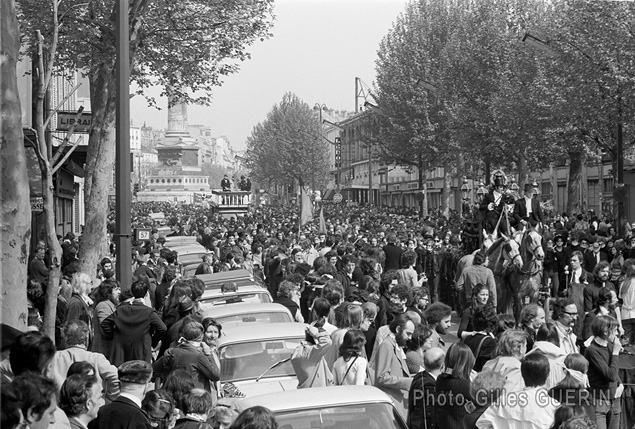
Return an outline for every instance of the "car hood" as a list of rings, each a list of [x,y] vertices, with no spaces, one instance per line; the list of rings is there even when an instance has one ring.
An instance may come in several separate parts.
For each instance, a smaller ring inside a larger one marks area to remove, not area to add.
[[[276,392],[292,390],[296,390],[298,386],[298,380],[294,377],[275,377],[273,378],[264,378],[257,382],[253,380],[234,382],[234,383],[245,396],[249,397],[271,393]]]

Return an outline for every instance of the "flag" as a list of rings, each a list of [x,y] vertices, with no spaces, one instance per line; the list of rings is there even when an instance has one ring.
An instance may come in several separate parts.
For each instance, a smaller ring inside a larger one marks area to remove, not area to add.
[[[304,225],[313,219],[313,209],[312,204],[310,200],[309,194],[306,192],[305,188],[301,186],[300,188],[301,194],[300,222],[300,227]]]
[[[319,221],[319,233],[325,233],[327,232],[325,222],[323,210],[323,206],[320,210]]]

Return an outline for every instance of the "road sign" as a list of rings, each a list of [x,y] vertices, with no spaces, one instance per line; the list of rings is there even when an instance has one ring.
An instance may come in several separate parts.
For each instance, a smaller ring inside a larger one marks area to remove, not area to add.
[[[31,211],[34,212],[42,212],[44,209],[43,202],[43,198],[41,197],[33,197],[35,198],[30,198]]]
[[[61,111],[57,113],[57,131],[68,131],[73,123],[76,123],[74,131],[78,133],[88,133],[90,129],[92,122],[92,112],[83,112],[77,121],[74,120],[78,112],[66,111]]]
[[[333,201],[336,203],[341,203],[343,199],[342,194],[340,193],[336,193],[333,197]]]
[[[151,229],[147,228],[139,228],[135,229],[135,239],[138,241],[150,241],[151,237]]]

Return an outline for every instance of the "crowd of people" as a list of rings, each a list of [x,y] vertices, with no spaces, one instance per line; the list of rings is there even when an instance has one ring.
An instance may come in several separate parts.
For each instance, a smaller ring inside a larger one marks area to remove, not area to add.
[[[93,273],[80,273],[77,239],[71,234],[60,238],[64,252],[54,340],[40,333],[48,273],[47,248],[39,243],[28,267],[29,331],[23,334],[3,325],[2,342],[2,424],[11,429],[25,423],[31,427],[114,428],[118,427],[205,428],[275,427],[275,419],[267,409],[240,409],[241,390],[220,380],[220,364],[216,343],[223,327],[212,318],[203,318],[198,305],[205,286],[197,277],[180,277],[178,254],[166,247],[151,213],[163,212],[172,235],[193,235],[209,252],[201,263],[201,273],[248,269],[270,292],[275,302],[287,307],[297,322],[306,323],[306,338],[290,357],[301,388],[356,384],[373,385],[388,394],[410,428],[617,428],[625,415],[619,409],[624,388],[619,375],[619,359],[635,345],[635,236],[629,231],[619,238],[609,220],[579,213],[573,223],[565,215],[543,216],[544,282],[550,287],[551,299],[543,306],[532,303],[523,306],[519,319],[495,311],[496,288],[488,263],[487,240],[477,249],[466,249],[462,243],[460,221],[454,213],[448,220],[437,213],[421,220],[408,209],[325,205],[324,231],[316,220],[300,227],[297,212],[288,207],[261,206],[243,217],[225,219],[206,207],[163,203],[135,203],[132,214],[134,227],[153,227],[151,241],[133,243],[134,282],[122,286],[114,276],[115,254],[107,254]],[[473,283],[463,281],[456,264],[465,254],[472,254]],[[449,335],[453,314],[461,319],[456,339]]]

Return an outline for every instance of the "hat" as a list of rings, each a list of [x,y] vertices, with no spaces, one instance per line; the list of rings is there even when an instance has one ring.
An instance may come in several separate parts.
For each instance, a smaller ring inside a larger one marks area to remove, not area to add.
[[[189,311],[193,309],[194,305],[193,301],[187,296],[183,296],[179,298],[178,307],[178,312],[181,313]]]
[[[23,332],[9,325],[2,323],[0,325],[1,329],[0,333],[1,337],[1,352],[3,352],[11,347],[16,338],[23,333]]]
[[[125,362],[118,367],[118,375],[119,381],[124,383],[147,384],[151,379],[153,371],[151,364],[141,360],[134,360]]]
[[[564,235],[559,233],[557,234],[556,234],[553,240],[554,242],[560,239],[561,240],[564,242],[566,241]]]
[[[534,191],[534,188],[532,184],[530,183],[526,183],[524,186],[524,192],[530,192]]]

